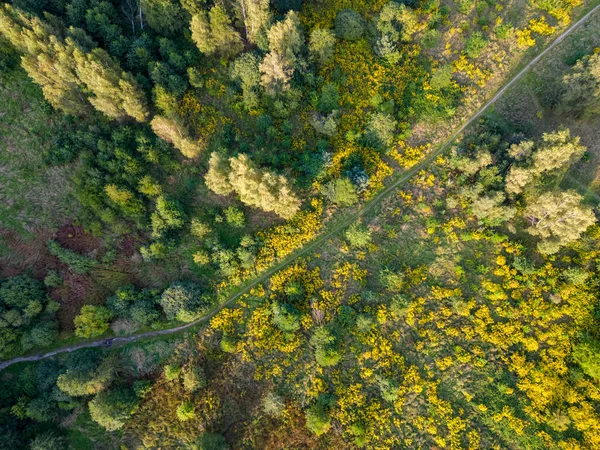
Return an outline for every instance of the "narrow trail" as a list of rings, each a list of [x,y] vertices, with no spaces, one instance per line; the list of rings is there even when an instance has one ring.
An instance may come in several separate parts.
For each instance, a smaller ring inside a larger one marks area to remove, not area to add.
[[[439,155],[449,147],[462,132],[476,120],[492,105],[534,65],[549,52],[600,9],[599,4],[561,34],[554,41],[527,64],[472,116],[457,129],[453,133],[448,139],[422,161],[402,174],[393,182],[355,212],[332,229],[316,238],[299,250],[285,258],[264,272],[258,275],[255,279],[208,314],[192,322],[179,326],[167,329],[146,332],[130,336],[109,338],[72,345],[41,354],[17,357],[0,363],[0,371],[16,363],[37,361],[49,358],[62,353],[67,353],[86,348],[107,348],[117,344],[125,344],[149,338],[177,333],[193,327],[207,321],[225,307],[229,305],[296,259],[310,252],[331,237],[335,235],[356,221],[400,185],[406,182],[417,173],[430,165],[435,159]]]

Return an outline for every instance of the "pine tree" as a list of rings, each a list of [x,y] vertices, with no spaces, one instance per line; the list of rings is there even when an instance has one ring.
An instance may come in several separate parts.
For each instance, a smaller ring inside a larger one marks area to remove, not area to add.
[[[123,72],[118,64],[103,50],[98,48],[86,53],[75,47],[73,54],[78,77],[86,86],[90,94],[89,100],[95,108],[112,118],[123,119],[129,116],[140,122],[146,121],[149,113],[144,94],[131,74]]]
[[[231,168],[228,161],[219,154],[214,151],[211,155],[209,162],[209,169],[205,176],[205,183],[208,188],[219,195],[227,195],[233,192],[234,188],[229,181],[229,175]]]
[[[162,139],[172,144],[176,148],[180,150],[183,155],[189,158],[197,158],[204,148],[203,143],[199,140],[194,140],[188,133],[182,123],[178,120],[172,119],[162,116],[155,116],[150,123],[153,131]]]
[[[221,5],[217,5],[212,8],[208,14],[203,12],[193,15],[190,27],[192,34],[192,38],[201,52],[207,55],[212,55],[217,54],[227,57],[232,57],[242,51],[243,45],[241,37],[237,31],[232,27],[231,22],[226,10]]]
[[[76,115],[82,115],[89,111],[89,104],[84,93],[84,86],[78,77],[72,55],[73,45],[67,45],[61,37],[63,30],[58,30],[36,17],[20,11],[7,4],[2,4],[0,8],[0,33],[4,36],[23,54],[22,65],[32,79],[41,86],[45,98],[54,107],[66,113]]]
[[[257,167],[248,156],[243,154],[231,158],[227,161],[217,153],[213,153],[210,158],[209,169],[205,177],[205,182],[208,188],[220,195],[226,195],[235,192],[243,203],[260,208],[266,211],[271,211],[284,218],[288,218],[292,216],[299,210],[301,203],[289,185],[285,177]]]

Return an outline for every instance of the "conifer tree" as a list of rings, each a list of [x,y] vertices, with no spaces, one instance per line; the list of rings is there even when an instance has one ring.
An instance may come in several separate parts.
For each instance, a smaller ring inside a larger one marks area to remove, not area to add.
[[[86,53],[75,47],[73,55],[75,61],[77,74],[79,78],[86,86],[90,94],[89,100],[95,108],[112,118],[123,119],[129,116],[140,122],[146,121],[149,113],[144,94],[131,74],[123,72],[118,64],[103,50],[98,48]]]
[[[207,55],[212,55],[216,54],[231,58],[243,50],[243,45],[241,37],[231,24],[231,20],[224,7],[220,5],[216,5],[207,13],[203,12],[193,15],[190,27],[192,34],[192,38],[201,52]]]

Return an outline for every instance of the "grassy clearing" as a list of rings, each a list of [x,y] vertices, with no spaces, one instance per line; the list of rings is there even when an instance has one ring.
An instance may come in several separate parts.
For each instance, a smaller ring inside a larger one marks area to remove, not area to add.
[[[44,162],[44,152],[54,145],[58,132],[65,124],[60,117],[55,114],[43,98],[40,89],[29,80],[21,69],[4,73],[0,79],[0,184],[3,188],[0,192],[0,227],[29,235],[37,228],[55,228],[76,212],[77,204],[74,199],[70,178],[73,169],[68,166],[60,166],[48,167]]]

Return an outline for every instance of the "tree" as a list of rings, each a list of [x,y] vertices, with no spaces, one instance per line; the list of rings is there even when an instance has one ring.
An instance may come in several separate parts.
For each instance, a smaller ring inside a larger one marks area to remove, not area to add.
[[[565,170],[582,157],[586,150],[580,143],[579,137],[571,137],[568,128],[551,133],[544,133],[541,141],[533,151],[534,144],[529,141],[523,142],[518,145],[513,145],[509,150],[509,155],[519,160],[526,160],[526,165],[513,165],[508,172],[506,179],[506,191],[511,194],[519,194],[532,182],[536,180],[543,174],[551,174]]]
[[[223,6],[217,4],[211,8],[208,15],[203,12],[193,15],[190,27],[192,34],[192,38],[201,52],[207,55],[212,55],[217,54],[229,58],[234,56],[243,50],[243,45],[241,37],[237,31],[231,26],[231,20]]]
[[[267,414],[272,417],[279,417],[283,412],[285,405],[282,398],[273,392],[269,392],[262,400],[262,405],[263,411]]]
[[[7,356],[19,349],[26,351],[36,347],[43,347],[52,343],[57,334],[56,324],[52,321],[48,320],[55,311],[50,305],[40,282],[26,275],[20,275],[8,279],[0,285],[0,357]]]
[[[66,372],[58,376],[57,385],[64,393],[74,397],[91,395],[99,393],[108,387],[113,381],[115,374],[113,362],[110,358],[102,360],[100,356],[96,351],[90,350],[81,350],[72,354],[68,363],[68,368]]]
[[[325,135],[329,137],[334,137],[337,133],[337,123],[338,111],[332,111],[329,115],[323,116],[321,114],[315,113],[311,116],[310,122],[316,132]]]
[[[151,217],[153,237],[158,238],[163,236],[168,231],[182,228],[185,222],[183,209],[179,202],[175,200],[169,199],[161,195],[156,199],[156,210]]]
[[[297,14],[293,11],[289,11],[286,15],[284,20],[278,22],[272,25],[268,33],[269,47],[270,51],[278,54],[296,68],[297,64],[304,42],[304,37],[300,25],[300,21]]]
[[[204,148],[204,144],[198,140],[192,138],[179,119],[171,119],[163,116],[157,115],[152,120],[150,124],[154,133],[162,139],[170,143],[182,153],[186,158],[194,158],[198,157]]]
[[[511,219],[516,215],[516,209],[511,207],[507,207],[503,205],[506,198],[505,194],[502,192],[496,192],[492,195],[485,195],[476,197],[472,202],[471,207],[473,215],[479,219],[480,223],[490,226],[498,226]]]
[[[191,450],[228,450],[229,448],[223,436],[219,434],[213,433],[203,432],[197,439],[195,444],[192,445]]]
[[[68,448],[68,443],[67,439],[54,433],[49,431],[43,433],[36,436],[31,442],[29,446],[29,450],[63,450]]]
[[[202,368],[198,367],[189,366],[183,370],[183,379],[182,379],[184,388],[186,391],[192,393],[204,388],[207,384],[207,380],[206,375]]]
[[[333,58],[335,51],[335,45],[336,41],[334,33],[331,30],[319,28],[314,28],[311,33],[309,40],[309,51],[314,60],[323,65],[327,63]]]
[[[397,62],[400,58],[401,54],[399,50],[399,45],[403,42],[408,42],[417,30],[418,22],[416,14],[411,9],[404,5],[392,1],[383,6],[377,19],[376,24],[378,35],[376,49],[379,55],[386,58],[393,63]]]
[[[41,86],[45,98],[54,107],[68,114],[82,115],[89,111],[89,105],[84,92],[84,86],[77,75],[74,61],[72,56],[74,41],[70,40],[68,44],[60,38],[61,32],[41,19],[21,11],[7,4],[2,4],[0,8],[0,33],[9,40],[11,44],[24,54],[21,60],[23,67],[34,81]]]
[[[581,205],[582,197],[574,191],[556,193],[544,193],[528,202],[524,214],[531,226],[527,229],[529,233],[542,239],[538,246],[540,252],[549,254],[558,252],[559,248],[579,238],[589,226],[595,223],[595,217],[592,209]]]
[[[218,153],[213,153],[209,162],[209,170],[205,177],[205,182],[208,188],[220,195],[226,195],[232,192],[237,193],[243,203],[261,208],[265,211],[271,211],[284,218],[292,217],[300,208],[300,201],[289,186],[286,178],[266,170],[258,168],[247,155],[241,154],[226,161]]]
[[[524,190],[526,186],[536,178],[536,173],[530,169],[522,167],[516,166],[512,166],[509,171],[506,177],[506,185],[505,189],[507,193],[515,195],[516,194],[520,194]]]
[[[565,87],[565,91],[562,98],[562,108],[566,111],[573,112],[587,118],[600,114],[600,53],[596,53],[582,57],[575,65],[570,72],[563,79],[563,83]]]
[[[147,120],[149,113],[145,96],[134,77],[129,73],[123,72],[119,65],[104,50],[97,48],[87,53],[82,51],[78,48],[74,48],[73,53],[77,76],[85,85],[90,95],[88,99],[95,108],[112,118],[119,119],[131,117],[139,122],[143,122]]]
[[[274,324],[283,332],[287,334],[292,334],[300,329],[300,313],[290,304],[274,302],[272,306],[273,318]]]
[[[24,311],[31,310],[31,305],[40,303],[45,300],[45,295],[42,284],[38,281],[26,275],[20,275],[8,279],[0,285],[0,304],[10,307],[17,308]]]
[[[584,155],[586,148],[580,144],[580,137],[571,137],[568,128],[551,133],[544,133],[542,137],[542,141],[533,155],[533,168],[536,173],[541,173],[550,172],[567,168]]]
[[[322,192],[328,200],[342,207],[354,205],[358,200],[358,196],[356,192],[356,189],[348,177],[344,177],[329,182],[324,188]]]
[[[228,160],[218,153],[217,152],[213,152],[210,157],[209,164],[209,168],[204,179],[207,187],[218,195],[228,195],[235,190],[229,181],[229,174],[231,170]]]
[[[244,212],[234,206],[230,206],[224,211],[227,223],[234,228],[243,228],[245,224],[245,217]]]
[[[184,401],[177,407],[176,412],[177,418],[182,422],[188,421],[196,417],[196,413],[194,407],[192,403],[188,401]]]
[[[341,354],[337,348],[335,337],[326,328],[321,326],[315,330],[310,340],[311,345],[315,348],[315,358],[318,364],[322,367],[329,367],[337,365],[341,360]]]
[[[280,54],[275,52],[269,52],[264,58],[260,65],[261,79],[261,83],[264,89],[267,94],[273,96],[288,90],[290,87],[290,82],[293,76],[294,70],[290,61]]]
[[[141,2],[140,8],[149,26],[156,32],[160,34],[173,34],[183,28],[184,24],[184,15],[177,0],[137,0]]]
[[[99,392],[88,404],[90,415],[93,420],[108,431],[115,431],[121,429],[131,417],[137,408],[139,400],[134,391],[130,388],[119,388]]]
[[[100,336],[108,330],[110,321],[113,317],[112,312],[107,308],[102,306],[84,305],[81,309],[79,314],[74,319],[76,337],[91,338]]]
[[[146,289],[138,291],[133,285],[119,287],[112,297],[107,299],[107,307],[117,316],[121,318],[134,320],[136,322],[143,325],[148,325],[158,320],[160,315],[156,308],[157,298],[156,299],[157,291]]]
[[[391,146],[393,142],[395,129],[396,129],[396,122],[389,114],[381,113],[374,113],[371,117],[367,125],[364,139],[366,144],[379,149],[385,149]]]
[[[345,9],[338,12],[335,21],[335,32],[337,37],[341,39],[353,41],[361,38],[364,31],[364,21],[358,12],[352,9]]]
[[[163,292],[160,299],[160,303],[166,315],[168,320],[179,320],[185,322],[191,322],[209,310],[211,303],[207,296],[203,294],[202,289],[196,284],[189,282],[175,282]]]
[[[230,159],[231,171],[229,175],[229,182],[239,196],[241,201],[249,205],[256,206],[266,211],[271,211],[284,218],[290,218],[299,210],[301,203],[289,185],[288,181],[285,177],[263,169],[257,168],[247,155],[241,154]]]
[[[266,29],[271,19],[271,15],[269,5],[269,0],[234,0],[235,5],[239,15],[244,23],[246,33],[246,38],[249,42],[257,44],[260,32],[265,29]]]

